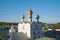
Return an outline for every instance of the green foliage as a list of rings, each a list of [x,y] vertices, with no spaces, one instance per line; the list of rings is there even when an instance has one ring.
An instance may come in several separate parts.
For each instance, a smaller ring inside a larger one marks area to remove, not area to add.
[[[9,22],[0,22],[0,25],[13,25],[11,24],[17,25],[19,23]]]
[[[47,32],[49,30],[47,28],[43,27],[42,30],[43,33]]]
[[[60,23],[56,23],[58,24],[55,24],[55,26],[60,27]]]
[[[48,26],[54,26],[54,24],[48,24]]]
[[[42,23],[43,27],[46,27],[44,26],[48,23]]]

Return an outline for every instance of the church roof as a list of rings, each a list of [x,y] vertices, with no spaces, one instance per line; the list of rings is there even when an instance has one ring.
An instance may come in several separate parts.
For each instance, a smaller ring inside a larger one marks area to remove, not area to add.
[[[20,32],[13,34],[12,37],[9,38],[9,40],[27,40],[28,36],[27,38],[27,35],[21,32]]]

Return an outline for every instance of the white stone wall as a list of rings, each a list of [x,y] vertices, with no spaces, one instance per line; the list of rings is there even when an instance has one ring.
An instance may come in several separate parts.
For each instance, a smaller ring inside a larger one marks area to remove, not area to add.
[[[28,23],[19,23],[18,26],[18,32],[22,32],[26,34],[28,37],[29,39],[30,37],[30,24]]]

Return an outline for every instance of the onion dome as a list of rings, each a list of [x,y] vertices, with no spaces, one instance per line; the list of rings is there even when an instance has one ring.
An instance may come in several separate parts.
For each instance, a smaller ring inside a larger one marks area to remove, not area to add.
[[[25,18],[24,13],[21,17],[21,19],[24,19]]]
[[[39,14],[36,14],[36,19],[39,19]]]
[[[27,13],[29,14],[27,15],[32,15],[32,13],[33,13],[31,9],[29,9]]]

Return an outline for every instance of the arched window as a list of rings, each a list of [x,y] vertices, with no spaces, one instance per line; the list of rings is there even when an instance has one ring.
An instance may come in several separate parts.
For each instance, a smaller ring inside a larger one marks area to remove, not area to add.
[[[33,33],[35,36],[35,31]]]
[[[38,31],[38,34],[40,34],[40,31]]]
[[[26,34],[27,36],[27,31]]]
[[[23,25],[23,29],[24,31],[24,27]]]

